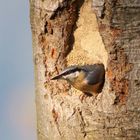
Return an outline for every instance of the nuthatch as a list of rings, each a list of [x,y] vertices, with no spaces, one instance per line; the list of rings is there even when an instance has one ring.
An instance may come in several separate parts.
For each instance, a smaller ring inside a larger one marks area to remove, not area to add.
[[[92,95],[96,94],[101,92],[104,84],[105,78],[105,72],[104,65],[102,64],[96,64],[92,65],[76,66],[71,66],[65,69],[58,75],[52,78],[51,80],[63,79],[68,81],[72,86],[81,91],[87,94]]]

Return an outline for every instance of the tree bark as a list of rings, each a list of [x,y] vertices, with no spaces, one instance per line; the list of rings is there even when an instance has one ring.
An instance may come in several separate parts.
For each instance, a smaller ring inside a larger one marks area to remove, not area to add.
[[[103,140],[135,140],[140,139],[140,100],[140,50],[140,0],[93,0],[30,0],[30,14],[33,43],[33,55],[35,67],[36,106],[37,110],[37,131],[39,140]],[[90,97],[81,102],[79,97],[82,93],[73,88],[66,81],[51,81],[50,78],[56,75],[67,66],[72,65],[80,65],[97,63],[101,62],[104,64],[106,69],[106,78],[104,87],[102,93],[99,94],[97,98]]]

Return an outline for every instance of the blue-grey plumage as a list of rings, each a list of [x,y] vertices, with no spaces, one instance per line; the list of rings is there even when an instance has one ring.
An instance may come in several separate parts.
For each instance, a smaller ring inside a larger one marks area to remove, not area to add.
[[[95,93],[100,93],[102,90],[104,84],[105,78],[105,69],[103,64],[96,64],[92,65],[86,65],[82,66],[74,65],[76,66],[71,66],[65,69],[58,75],[52,78],[51,80],[62,79],[66,80],[74,87],[79,90],[83,92],[88,93],[92,95]]]

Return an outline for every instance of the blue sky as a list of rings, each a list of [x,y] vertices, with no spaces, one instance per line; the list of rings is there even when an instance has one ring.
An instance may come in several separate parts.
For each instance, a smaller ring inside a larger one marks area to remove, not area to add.
[[[35,110],[34,83],[33,71],[32,46],[30,25],[29,16],[29,0],[16,0],[8,1],[2,0],[0,6],[0,64],[0,140],[35,140],[36,138]]]

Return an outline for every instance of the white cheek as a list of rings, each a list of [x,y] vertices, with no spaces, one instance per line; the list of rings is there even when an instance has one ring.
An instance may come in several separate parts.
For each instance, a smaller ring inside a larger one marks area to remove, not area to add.
[[[64,80],[65,79],[69,76],[63,76]]]
[[[79,76],[79,72],[75,72],[75,77],[78,77]]]
[[[79,72],[74,72],[76,73],[72,73],[68,75],[63,76],[64,79],[73,79],[79,76]]]
[[[69,79],[72,78],[72,75],[67,75],[62,77],[65,79]]]

